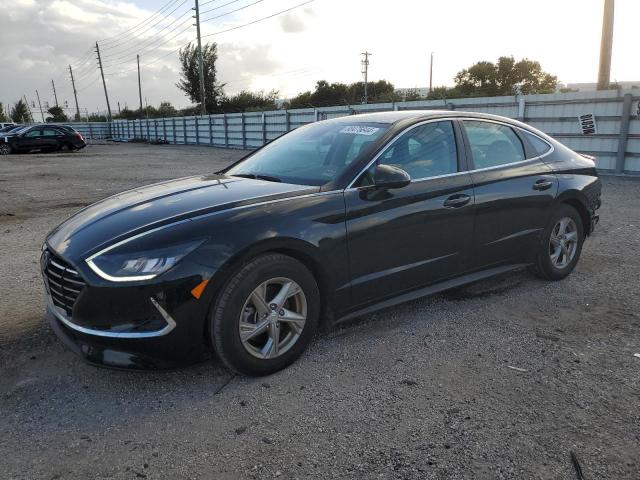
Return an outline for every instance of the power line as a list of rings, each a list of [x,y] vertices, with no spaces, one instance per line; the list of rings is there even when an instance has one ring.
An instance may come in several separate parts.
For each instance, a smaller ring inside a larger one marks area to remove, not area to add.
[[[277,16],[288,12],[303,6],[314,2],[316,0],[308,0],[308,1],[301,3],[289,8],[259,19],[237,26],[224,30],[205,35],[203,37],[207,37],[219,35],[225,33],[252,25],[272,18]]]
[[[232,31],[244,28],[270,19],[314,2],[316,0],[308,0],[286,9],[279,11],[267,16],[239,25],[223,30],[209,34],[203,35],[202,38],[220,35]],[[147,67],[159,61],[176,52],[191,42],[189,41],[147,63],[141,64],[142,67]],[[137,69],[132,69],[113,73],[107,75],[117,75],[134,71]],[[162,45],[158,45],[157,48]]]
[[[258,0],[250,4],[243,6],[231,11],[212,17],[202,20],[202,22],[206,22],[209,21],[226,16],[227,16],[233,13],[243,10],[259,3],[263,2],[265,0]]]
[[[179,36],[189,29],[190,29],[192,25],[188,25],[188,26],[179,32],[175,35],[163,42],[155,46],[153,49],[146,52],[147,54],[152,52]],[[191,40],[183,45],[174,50],[173,50],[165,55],[163,55],[148,63],[142,66],[147,66],[161,59],[178,50],[188,43],[191,43]],[[125,70],[120,72],[116,72],[108,75],[115,75],[120,73],[124,73],[136,70],[134,69]]]
[[[128,57],[132,54],[136,52],[139,54],[144,52],[144,50],[152,46],[156,41],[161,40],[182,26],[187,22],[191,20],[191,17],[185,19],[177,25],[158,38],[156,36],[152,36],[145,40],[140,44],[134,45],[117,52],[113,52],[108,55],[103,55],[107,62],[118,62],[118,61]],[[165,26],[154,35],[156,35],[172,25],[189,13],[191,11],[186,11],[173,22]]]
[[[143,42],[150,37],[144,37],[144,34],[154,29],[168,19],[172,19],[171,15],[177,10],[185,4],[188,0],[184,0],[164,17],[160,19],[160,20],[141,31],[137,33],[131,38],[126,40],[109,46],[104,49],[109,52],[116,49],[122,45],[129,44],[123,49],[125,50],[129,49],[131,42],[141,38]],[[158,31],[154,31],[151,35],[151,37],[165,29],[176,22],[192,9],[188,7],[188,10],[184,12],[178,17],[166,25]],[[109,53],[109,56],[117,55],[118,51]]]
[[[161,46],[167,43],[172,39],[177,37],[189,28],[185,28],[184,30],[168,39],[161,44],[152,46],[153,38],[151,42],[147,42],[141,50],[139,46],[134,46],[119,52],[121,54],[127,52],[129,53],[126,55],[122,55],[116,58],[113,58],[115,54],[103,55],[105,66],[109,66],[109,62],[118,62],[125,59],[130,54],[137,50],[141,54],[150,53],[156,50]],[[238,11],[243,10],[264,1],[265,0],[258,0],[252,3],[228,12],[203,20],[202,22],[208,21],[230,15]],[[186,23],[188,19],[186,19],[167,32],[168,35]],[[170,24],[162,28],[165,29],[183,16],[188,12],[184,12],[180,17]],[[147,48],[152,47],[151,49],[145,52]],[[217,8],[221,8],[228,4],[226,4]]]
[[[201,12],[200,11],[201,15],[204,14],[214,11],[234,3],[236,3],[242,0],[233,0],[229,2],[214,8]]]
[[[150,16],[141,22],[118,34],[99,40],[100,43],[107,45],[114,42],[119,39],[129,36],[141,28],[146,24],[150,22],[157,16],[169,8],[179,0],[170,0],[170,1]]]

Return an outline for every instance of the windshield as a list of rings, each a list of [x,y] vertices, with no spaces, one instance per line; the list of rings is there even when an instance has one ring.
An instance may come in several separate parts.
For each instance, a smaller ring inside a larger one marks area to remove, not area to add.
[[[321,186],[333,180],[362,152],[370,146],[389,128],[388,124],[355,121],[350,123],[320,122],[301,127],[277,139],[227,171],[228,175],[243,176],[303,185]]]

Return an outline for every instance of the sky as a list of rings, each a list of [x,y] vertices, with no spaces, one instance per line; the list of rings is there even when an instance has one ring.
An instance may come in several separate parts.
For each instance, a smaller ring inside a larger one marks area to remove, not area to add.
[[[306,0],[201,0],[203,42],[217,42],[219,51],[218,76],[229,95],[244,89],[268,91],[277,90],[283,99],[312,88],[317,80],[352,82],[361,80],[361,52],[370,51],[369,80],[387,79],[397,87],[428,87],[430,52],[434,53],[433,85],[452,85],[456,72],[481,60],[495,61],[501,54],[536,60],[563,83],[595,82],[597,76],[603,0],[393,0],[316,0],[298,7]],[[153,106],[167,100],[179,108],[190,105],[188,98],[174,85],[179,79],[178,48],[196,39],[196,30],[189,18],[195,0],[0,0],[3,19],[0,29],[0,102],[12,104],[25,95],[30,103],[37,102],[36,89],[42,103],[55,104],[51,80],[55,82],[59,104],[75,104],[67,65],[72,64],[81,108],[92,112],[105,110],[104,92],[93,50],[98,40],[103,58],[112,111],[117,111],[117,104],[137,108],[139,102],[135,54],[140,54],[143,100]],[[619,81],[640,80],[638,20],[640,16],[640,0],[617,0],[611,78]],[[242,26],[296,6],[285,13],[246,26]]]

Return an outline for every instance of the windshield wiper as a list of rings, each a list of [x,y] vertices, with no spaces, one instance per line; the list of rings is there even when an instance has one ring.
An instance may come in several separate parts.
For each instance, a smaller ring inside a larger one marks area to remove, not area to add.
[[[232,176],[240,177],[244,178],[257,179],[274,182],[281,182],[283,181],[279,178],[275,176],[266,175],[258,174],[232,174]]]

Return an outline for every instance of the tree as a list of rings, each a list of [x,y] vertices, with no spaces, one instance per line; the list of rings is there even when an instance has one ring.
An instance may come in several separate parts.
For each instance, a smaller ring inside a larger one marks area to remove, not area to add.
[[[198,47],[190,43],[179,51],[179,58],[181,66],[181,72],[180,79],[176,86],[186,94],[193,103],[201,104]],[[216,43],[202,45],[205,94],[205,105],[208,113],[212,113],[216,112],[218,108],[219,99],[222,95],[224,85],[217,83],[217,78],[216,63],[218,56]]]
[[[457,98],[465,96],[457,87],[436,86],[432,88],[427,95],[427,99],[431,100],[440,99]]]
[[[544,93],[552,93],[556,90],[557,82],[557,77],[543,71],[539,62],[525,59],[516,62],[514,57],[503,57],[499,57],[497,64],[487,61],[480,61],[470,67],[459,72],[455,77],[456,89],[464,96],[491,96]]]
[[[29,113],[28,107],[25,102],[21,99],[15,105],[11,111],[11,118],[13,122],[20,123],[28,123],[32,121],[31,117]]]
[[[107,118],[105,114],[95,113],[93,113],[88,116],[88,121],[91,122],[107,122]]]
[[[169,102],[167,101],[162,101],[164,102],[161,102],[159,108],[158,106],[157,113],[158,117],[162,118],[169,117],[173,117],[177,115],[177,111],[175,107]]]
[[[275,90],[268,93],[260,92],[252,92],[244,90],[237,94],[229,97],[223,96],[220,102],[220,108],[224,113],[272,110],[277,109],[276,101],[279,93]]]
[[[325,80],[321,80],[316,83],[315,90],[304,92],[291,99],[287,104],[287,108],[298,108],[319,107],[337,105],[352,105],[361,104],[364,99],[364,82],[357,82],[350,84],[346,84],[338,82],[334,83],[330,83]],[[380,80],[373,82],[369,82],[367,88],[368,103],[380,103],[400,101],[403,96],[397,93],[393,84],[385,80]]]
[[[424,98],[416,88],[412,88],[404,91],[403,92],[397,91],[394,92],[394,97],[398,100],[393,101],[416,101],[420,100]]]
[[[46,122],[54,122],[58,123],[63,122],[68,122],[68,118],[61,107],[56,106],[49,108],[47,112],[52,116],[46,118]]]
[[[8,122],[8,118],[5,113],[3,104],[0,101],[0,122],[4,123]]]

